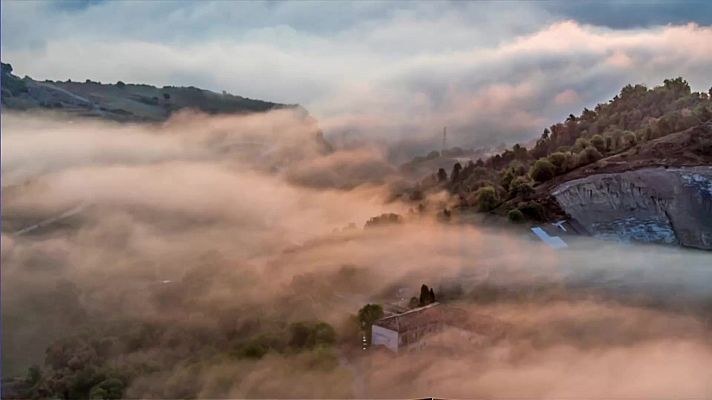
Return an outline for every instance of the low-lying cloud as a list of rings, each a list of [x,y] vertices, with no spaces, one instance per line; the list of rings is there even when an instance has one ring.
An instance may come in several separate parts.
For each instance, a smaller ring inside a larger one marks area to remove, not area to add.
[[[2,257],[3,373],[14,376],[51,355],[44,350],[57,340],[79,338],[62,347],[88,364],[101,361],[133,375],[125,396],[146,398],[189,397],[410,397],[432,395],[451,397],[709,397],[712,345],[710,338],[711,273],[708,253],[667,248],[582,241],[568,251],[554,253],[522,232],[436,222],[432,216],[409,213],[410,205],[389,200],[388,165],[369,147],[321,152],[312,124],[280,112],[241,117],[214,117],[184,113],[162,125],[120,125],[24,115],[3,116],[3,212]],[[363,304],[397,302],[400,288],[411,297],[424,282],[434,287],[440,297],[466,312],[465,328],[447,328],[424,351],[395,356],[379,351],[362,352],[351,318]],[[339,340],[333,347],[301,352],[270,351],[258,360],[236,356],[236,345],[262,334],[279,337],[290,322],[322,319],[336,328]],[[60,222],[21,236],[13,231],[79,204],[83,211]],[[386,211],[404,215],[402,224],[364,229],[363,222]],[[233,147],[249,139],[269,139],[265,149]],[[85,347],[94,339],[108,343],[105,354],[97,355]],[[340,185],[338,176],[346,176],[362,184]],[[21,147],[23,155],[10,154]]]

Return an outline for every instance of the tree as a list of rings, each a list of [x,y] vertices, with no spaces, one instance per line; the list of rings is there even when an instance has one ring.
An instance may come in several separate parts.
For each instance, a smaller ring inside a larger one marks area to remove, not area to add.
[[[545,218],[545,210],[543,206],[537,202],[533,201],[528,202],[519,204],[518,207],[524,216],[530,219],[538,221],[543,221]]]
[[[508,188],[513,179],[526,173],[526,170],[522,163],[516,160],[515,160],[510,163],[508,168],[504,172],[500,180],[500,184],[505,188]]]
[[[419,305],[419,300],[417,297],[413,296],[409,301],[409,308],[417,308]]]
[[[301,350],[302,349],[311,349],[318,345],[327,345],[335,343],[336,335],[334,329],[327,323],[319,321],[320,322],[297,322],[290,325],[290,338],[289,343],[290,347]]]
[[[701,102],[693,111],[693,115],[694,115],[701,121],[707,121],[711,119],[712,119],[712,111],[708,108],[706,104],[702,103]]]
[[[117,87],[120,88],[124,88],[126,86],[124,82],[120,81],[119,80],[116,84]]]
[[[591,144],[587,139],[583,138],[578,138],[575,143],[574,146],[574,151],[579,152],[585,148],[590,146]]]
[[[358,311],[358,319],[362,328],[366,328],[370,329],[370,327],[376,320],[380,319],[384,316],[383,307],[377,304],[367,304]]]
[[[240,348],[236,355],[240,358],[261,359],[269,351],[269,347],[263,343],[256,341],[251,341]]]
[[[400,215],[393,213],[384,213],[379,216],[373,217],[365,223],[365,228],[371,228],[375,227],[392,225],[401,223],[403,219]]]
[[[462,168],[461,164],[458,162],[454,164],[451,174],[451,182],[457,182],[460,176],[460,171],[461,173]]]
[[[586,108],[585,107],[582,113],[581,119],[587,121],[594,121],[596,117],[596,112],[590,110]]]
[[[37,385],[40,381],[42,377],[41,371],[39,367],[36,365],[32,365],[32,366],[28,368],[27,375],[25,381],[30,387]]]
[[[109,378],[104,380],[96,385],[92,387],[89,393],[89,398],[93,399],[110,400],[123,398],[122,397],[125,386],[124,382],[119,379],[115,378]]]
[[[623,140],[625,143],[627,147],[634,146],[636,143],[636,138],[634,133],[630,131],[625,131],[623,135]],[[666,134],[670,132],[668,132],[663,133]]]
[[[437,174],[438,182],[443,182],[447,181],[447,175],[446,171],[442,168],[439,168]]]
[[[566,172],[566,165],[567,157],[566,153],[560,152],[554,152],[547,157],[547,160],[555,167],[557,175]]]
[[[606,149],[606,142],[602,136],[598,134],[595,134],[591,139],[591,144],[600,152],[604,152]]]
[[[525,221],[525,217],[523,213],[517,208],[513,209],[508,212],[508,220],[514,223],[521,223]]]
[[[424,306],[428,304],[428,301],[430,297],[429,294],[429,289],[427,285],[423,284],[421,287],[419,299],[419,306]]]
[[[521,176],[514,179],[510,184],[508,191],[511,197],[520,196],[525,197],[531,195],[534,191],[531,184],[530,180],[525,176]]]
[[[422,307],[435,302],[435,294],[432,288],[428,288],[428,285],[422,284],[420,294],[418,302],[418,306]]]
[[[544,182],[553,178],[556,174],[556,168],[551,162],[546,159],[540,159],[535,162],[530,171],[530,176],[534,181],[539,182]]]
[[[673,79],[666,79],[663,81],[665,89],[669,90],[677,95],[688,95],[692,92],[688,83],[688,82],[681,77],[678,77]]]
[[[485,212],[490,211],[498,205],[499,201],[496,191],[494,187],[489,185],[480,188],[476,191],[475,196],[479,211]]]
[[[512,150],[515,160],[526,160],[528,157],[528,153],[526,148],[517,143],[517,144],[513,145]]]
[[[578,165],[580,166],[589,164],[594,162],[602,158],[601,154],[596,148],[592,147],[586,148],[578,154]]]

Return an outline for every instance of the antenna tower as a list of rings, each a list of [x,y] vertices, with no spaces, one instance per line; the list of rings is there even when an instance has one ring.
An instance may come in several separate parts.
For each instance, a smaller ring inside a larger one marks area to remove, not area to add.
[[[447,127],[445,127],[443,128],[442,147],[442,153],[444,153],[447,148]]]

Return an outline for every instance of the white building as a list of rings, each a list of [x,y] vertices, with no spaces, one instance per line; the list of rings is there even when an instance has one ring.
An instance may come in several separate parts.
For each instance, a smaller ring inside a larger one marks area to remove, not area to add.
[[[424,345],[423,338],[428,335],[440,331],[453,320],[456,313],[462,311],[443,306],[438,303],[434,303],[429,305],[407,311],[403,313],[385,317],[373,323],[371,342],[373,346],[383,346],[394,352],[414,349]]]

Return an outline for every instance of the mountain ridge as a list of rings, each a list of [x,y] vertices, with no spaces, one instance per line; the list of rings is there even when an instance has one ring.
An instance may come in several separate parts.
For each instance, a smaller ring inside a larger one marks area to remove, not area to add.
[[[176,112],[186,109],[192,109],[211,114],[240,114],[281,109],[296,109],[308,117],[308,112],[298,104],[284,104],[248,98],[226,93],[219,93],[191,86],[186,87],[166,86],[160,88],[145,84],[129,84],[119,81],[114,84],[101,83],[88,79],[83,82],[45,80],[40,82],[27,76],[21,78],[13,74],[12,64],[2,63],[2,108],[21,111],[40,109],[84,117],[96,117],[123,122],[158,122],[165,121]]]

